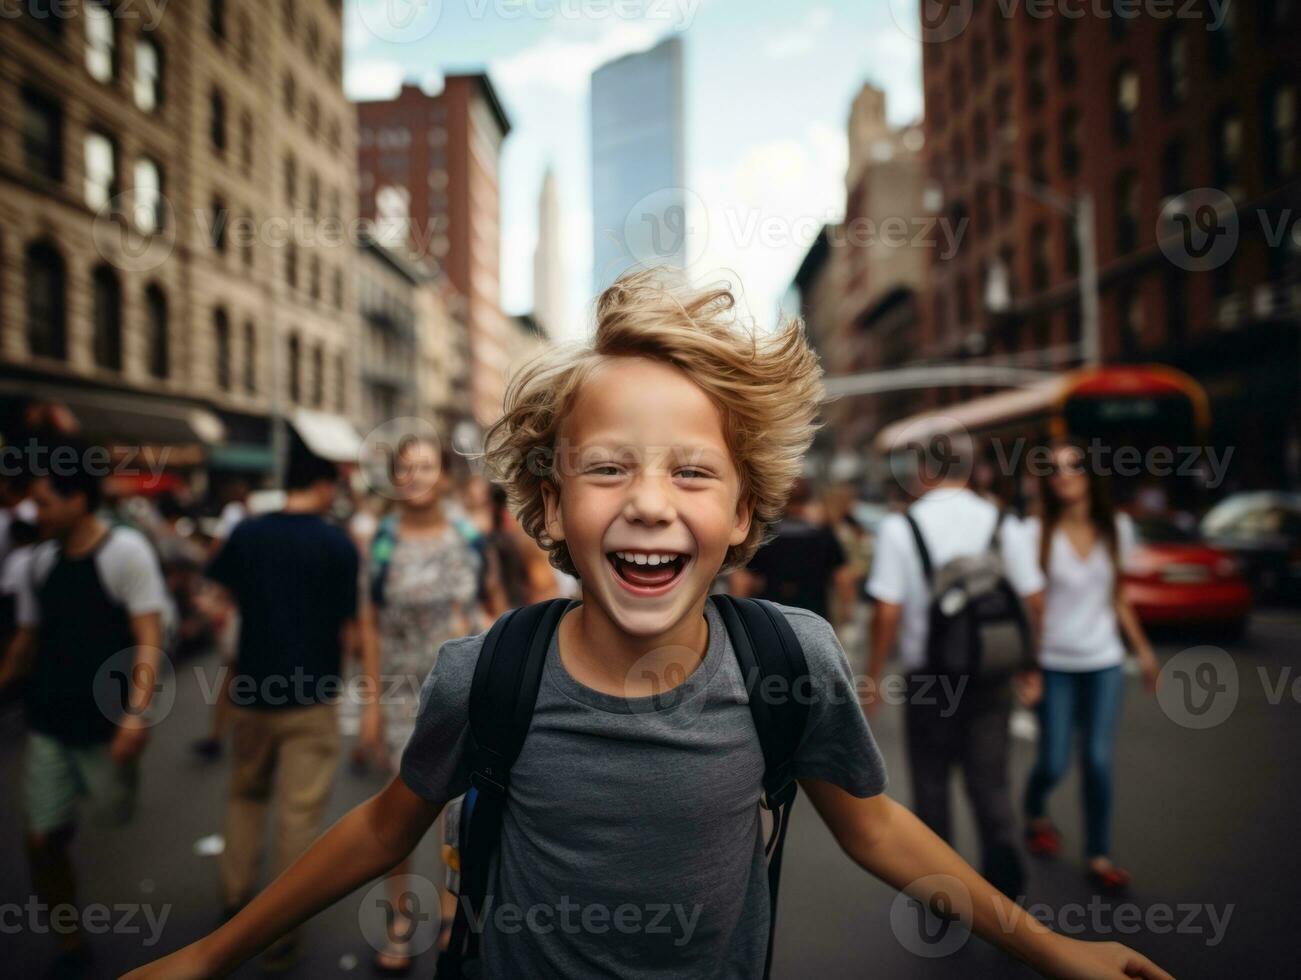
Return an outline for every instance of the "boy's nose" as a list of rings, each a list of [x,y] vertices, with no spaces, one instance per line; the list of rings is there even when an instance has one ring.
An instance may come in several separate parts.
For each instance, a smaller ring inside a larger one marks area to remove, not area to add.
[[[675,519],[676,513],[669,493],[660,480],[644,477],[633,483],[624,509],[624,518],[630,522],[643,523],[669,523]]]

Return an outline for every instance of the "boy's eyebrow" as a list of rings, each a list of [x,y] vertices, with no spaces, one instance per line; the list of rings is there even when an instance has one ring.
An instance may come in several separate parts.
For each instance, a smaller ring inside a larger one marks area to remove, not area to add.
[[[622,440],[594,437],[574,447],[574,451],[581,456],[587,453],[604,451],[615,453],[624,453],[631,450],[640,455],[648,450],[652,452],[666,451],[676,459],[703,461],[708,460],[716,462],[726,458],[726,454],[717,447],[695,444],[683,444],[663,446],[633,446]]]

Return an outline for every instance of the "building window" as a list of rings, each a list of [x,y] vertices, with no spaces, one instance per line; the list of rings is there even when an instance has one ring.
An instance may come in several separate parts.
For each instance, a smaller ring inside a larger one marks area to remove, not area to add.
[[[85,199],[87,206],[94,210],[98,210],[106,206],[117,192],[116,147],[110,138],[100,132],[88,131],[85,140]]]
[[[313,350],[313,379],[312,404],[318,408],[324,408],[325,370],[323,345],[318,343]]]
[[[91,76],[98,81],[105,83],[112,81],[116,73],[116,27],[113,13],[103,0],[90,0],[83,9],[86,33],[86,47],[85,51],[86,67]]]
[[[1264,166],[1267,179],[1272,183],[1294,176],[1298,168],[1297,100],[1297,86],[1293,84],[1275,84],[1266,97],[1264,124]]]
[[[257,340],[256,327],[252,320],[247,320],[244,325],[243,349],[243,384],[246,394],[256,394],[257,388],[256,370],[257,364]]]
[[[983,84],[986,74],[985,44],[983,38],[977,38],[972,41],[970,56],[972,83],[976,86]]]
[[[1014,208],[1014,193],[1013,186],[1014,178],[1012,168],[1004,164],[999,171],[998,185],[999,195],[999,213],[1002,218],[1008,218],[1012,215]]]
[[[294,76],[287,71],[283,79],[282,88],[283,106],[286,114],[292,117],[296,111],[297,95],[296,82]]]
[[[149,352],[149,369],[152,376],[159,379],[168,378],[170,371],[170,342],[167,301],[162,289],[156,284],[152,284],[145,290],[145,304],[148,330]]]
[[[310,61],[315,61],[319,53],[320,45],[320,40],[319,29],[314,19],[309,22],[305,32],[305,50]]]
[[[1036,132],[1031,137],[1028,149],[1030,175],[1032,180],[1041,185],[1047,184],[1046,157],[1046,138],[1042,132]]]
[[[1117,321],[1120,327],[1122,350],[1126,359],[1130,358],[1143,346],[1144,332],[1144,316],[1141,293],[1132,285],[1128,284],[1119,289],[1117,293]]]
[[[1116,71],[1113,82],[1113,134],[1117,144],[1128,144],[1134,135],[1140,96],[1140,85],[1138,73],[1134,68],[1127,66]]]
[[[246,111],[241,114],[240,130],[241,152],[241,165],[245,175],[251,174],[254,157],[254,132],[252,119],[249,113]]]
[[[1166,271],[1164,286],[1165,294],[1167,342],[1177,346],[1187,338],[1188,305],[1187,300],[1187,283],[1182,270],[1171,268]]]
[[[214,88],[210,95],[210,139],[213,149],[219,154],[224,154],[227,142],[226,133],[225,100],[219,89]]]
[[[1183,30],[1177,25],[1171,25],[1162,36],[1160,60],[1161,94],[1163,108],[1173,108],[1183,103],[1187,96],[1189,80],[1188,75],[1188,63],[1187,38]]]
[[[1042,48],[1036,46],[1029,51],[1026,58],[1027,96],[1028,107],[1032,110],[1038,109],[1043,105],[1046,95],[1046,89],[1044,75],[1044,61]]]
[[[333,306],[340,311],[343,307],[344,277],[343,270],[335,268],[333,275]]]
[[[336,357],[336,380],[335,399],[337,413],[344,414],[347,410],[347,361],[344,353],[339,353]]]
[[[319,301],[321,298],[321,266],[319,256],[312,254],[309,265],[309,292],[310,298],[314,301]]]
[[[955,63],[950,67],[949,80],[949,92],[951,105],[955,113],[960,111],[964,105],[967,85],[962,72],[962,67],[959,63]],[[400,144],[406,146],[409,139]]]
[[[29,350],[33,356],[66,359],[67,353],[65,267],[63,258],[53,246],[44,242],[36,242],[26,249],[24,276],[26,287],[26,331]]]
[[[239,243],[241,247],[243,265],[250,270],[253,265],[255,252],[254,247],[257,235],[257,231],[254,219],[251,213],[245,212],[243,220],[247,232]]]
[[[223,42],[226,38],[226,16],[224,0],[208,0],[208,27],[215,39]]]
[[[247,13],[241,12],[239,19],[239,57],[242,69],[251,70],[253,59],[253,43],[251,26]]]
[[[1081,127],[1081,114],[1077,108],[1072,107],[1065,110],[1060,117],[1060,165],[1064,175],[1073,176],[1079,172],[1081,153],[1080,131]]]
[[[285,278],[288,285],[292,288],[297,289],[298,285],[298,276],[297,247],[293,242],[289,242],[286,246],[285,253]]]
[[[135,102],[138,108],[147,113],[153,113],[163,102],[163,61],[161,49],[153,39],[147,36],[142,36],[137,40],[135,48],[135,75],[133,89]]]
[[[1071,215],[1065,215],[1061,220],[1061,231],[1064,244],[1064,252],[1067,274],[1072,278],[1077,278],[1079,274],[1080,260],[1078,233],[1075,217]]]
[[[1139,183],[1133,171],[1124,171],[1116,179],[1114,189],[1116,222],[1115,243],[1117,256],[1126,255],[1136,247],[1139,219]]]
[[[1010,19],[1000,14],[992,18],[992,45],[994,57],[998,59],[1006,59],[1010,53],[1010,40],[1009,29]]]
[[[109,266],[102,264],[96,267],[92,275],[93,293],[93,352],[95,364],[99,367],[115,371],[122,371],[122,310],[120,286],[116,274]]]
[[[26,167],[32,174],[61,182],[63,175],[62,112],[57,102],[35,91],[24,89],[23,94],[23,152]]]
[[[229,391],[231,387],[231,341],[229,319],[225,310],[219,306],[213,312],[214,349],[217,387],[223,391]]]
[[[295,28],[295,12],[294,7],[296,0],[282,0],[281,6],[282,14],[282,24],[283,30],[287,33],[292,33]]]
[[[287,155],[284,160],[284,192],[287,203],[292,207],[296,200],[297,194],[297,174],[295,158],[291,155]]]
[[[1169,198],[1179,195],[1186,189],[1185,166],[1185,152],[1182,140],[1175,138],[1168,142],[1162,153],[1162,190],[1163,198]]]
[[[290,402],[294,404],[300,404],[302,392],[301,381],[301,344],[297,335],[289,337],[287,344],[288,378],[288,393]]]
[[[1056,28],[1057,68],[1058,81],[1064,84],[1071,84],[1076,80],[1078,73],[1078,64],[1075,51],[1075,17],[1058,16]]]
[[[318,132],[320,124],[320,108],[317,100],[314,96],[308,98],[306,107],[305,118],[305,124],[310,134],[315,137]]]
[[[1239,199],[1243,193],[1241,185],[1241,163],[1243,144],[1243,126],[1241,118],[1233,109],[1227,109],[1218,114],[1214,124],[1213,164],[1215,185],[1232,198]]]
[[[220,196],[214,196],[211,201],[210,245],[220,255],[226,255],[228,214],[226,203]]]
[[[1210,49],[1212,66],[1219,72],[1227,70],[1233,63],[1237,55],[1238,41],[1238,9],[1241,4],[1229,3],[1224,6],[1222,14],[1222,22],[1218,30],[1209,32]]]
[[[307,188],[307,211],[308,215],[314,218],[318,215],[320,200],[320,183],[318,174],[311,172],[308,177]]]
[[[146,156],[136,160],[133,177],[133,215],[136,226],[142,234],[152,234],[160,230],[165,222],[165,213],[163,203],[162,174],[157,164]]]
[[[1033,291],[1039,292],[1047,289],[1050,281],[1050,274],[1051,261],[1049,249],[1050,242],[1048,226],[1042,222],[1035,225],[1031,233],[1031,287]]]

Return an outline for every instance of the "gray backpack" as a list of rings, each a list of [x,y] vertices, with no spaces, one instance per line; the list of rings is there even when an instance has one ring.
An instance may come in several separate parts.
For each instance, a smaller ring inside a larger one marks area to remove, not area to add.
[[[927,646],[927,671],[938,676],[966,676],[974,680],[1007,678],[1011,674],[1036,667],[1036,656],[1024,604],[1006,576],[1001,551],[1001,530],[1006,512],[1000,511],[989,544],[982,553],[957,557],[935,569],[918,524],[910,512],[904,514],[914,537],[931,594]]]

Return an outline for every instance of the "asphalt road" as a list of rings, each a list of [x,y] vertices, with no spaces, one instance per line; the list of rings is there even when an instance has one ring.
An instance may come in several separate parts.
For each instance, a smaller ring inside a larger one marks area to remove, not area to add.
[[[1073,774],[1052,799],[1053,815],[1065,832],[1066,848],[1058,861],[1034,864],[1025,904],[1030,913],[1083,937],[1121,940],[1146,952],[1178,977],[1294,975],[1296,942],[1295,909],[1301,905],[1301,848],[1296,845],[1301,802],[1296,756],[1301,747],[1301,663],[1297,657],[1301,612],[1262,611],[1243,640],[1226,644],[1227,656],[1195,650],[1203,636],[1165,637],[1159,646],[1169,674],[1161,701],[1146,695],[1131,676],[1120,734],[1116,774],[1115,856],[1134,873],[1133,895],[1117,900],[1093,895],[1081,872],[1078,782]],[[75,846],[83,907],[94,908],[95,975],[108,977],[196,938],[215,924],[219,904],[215,858],[196,853],[196,842],[220,833],[226,767],[192,759],[188,746],[208,723],[203,693],[216,668],[210,659],[178,665],[175,704],[148,747],[138,817],[124,829],[84,831]],[[964,939],[959,929],[926,943],[915,910],[844,858],[806,801],[799,802],[786,851],[774,977],[1021,977],[1033,975],[976,938]],[[30,886],[22,851],[19,795],[22,727],[17,711],[0,715],[0,976],[36,977],[53,956],[53,937],[32,927]],[[380,915],[362,888],[309,923],[304,958],[290,976],[316,978],[370,972],[371,949],[365,937]],[[908,801],[907,777],[901,752],[901,708],[886,706],[876,724],[896,797]],[[341,769],[329,812],[332,820],[383,784],[379,776],[360,777]],[[1033,742],[1019,724],[1012,758],[1018,795],[1033,756]],[[973,827],[959,788],[958,849],[970,858],[977,854]],[[436,846],[428,839],[418,852],[416,872],[438,880]],[[425,955],[415,975],[432,972],[432,955]],[[251,965],[236,975],[259,976]]]

